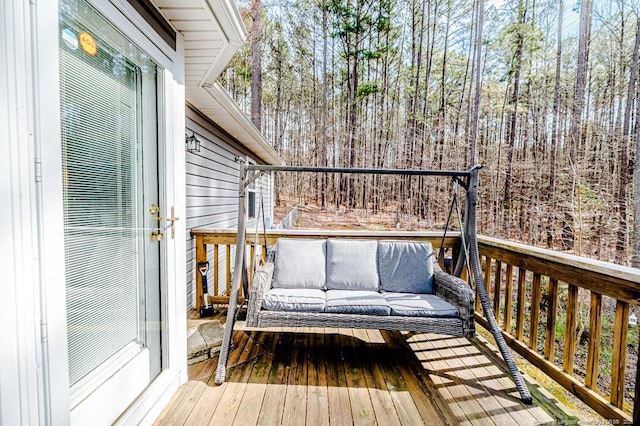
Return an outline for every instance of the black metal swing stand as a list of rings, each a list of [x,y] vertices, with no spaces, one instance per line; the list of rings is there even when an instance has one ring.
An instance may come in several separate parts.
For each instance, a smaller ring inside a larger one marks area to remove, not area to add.
[[[514,361],[500,330],[490,303],[480,265],[476,229],[476,209],[478,197],[479,164],[467,171],[443,170],[417,170],[357,168],[311,167],[253,165],[239,159],[239,189],[237,235],[235,271],[243,271],[233,275],[229,304],[223,341],[215,377],[216,384],[221,384],[225,381],[227,360],[229,354],[237,304],[239,287],[246,272],[243,267],[245,256],[246,228],[246,213],[245,200],[247,187],[264,173],[271,172],[297,172],[359,174],[450,177],[465,190],[467,195],[464,212],[465,221],[461,233],[464,255],[459,257],[453,274],[459,277],[466,265],[471,268],[473,282],[490,329],[524,403],[531,404],[532,398],[524,380]]]

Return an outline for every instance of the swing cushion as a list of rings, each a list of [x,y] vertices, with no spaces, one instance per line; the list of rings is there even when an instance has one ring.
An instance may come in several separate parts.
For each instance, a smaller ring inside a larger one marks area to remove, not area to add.
[[[294,239],[280,238],[277,242],[274,277],[272,288],[301,289],[325,289],[326,240],[299,239]]]
[[[410,293],[418,294],[433,293],[433,276],[434,270],[433,266],[434,258],[432,247],[430,243],[425,243],[398,241],[380,241],[378,249],[378,267],[381,289],[387,292]]]
[[[327,239],[327,256],[326,269],[327,281],[326,285],[327,289],[344,290],[362,290],[379,291],[379,280],[377,266],[377,257],[378,241]]]
[[[376,291],[356,290],[328,290],[326,293],[326,306],[324,312],[332,313],[349,314],[378,315],[390,315],[390,305],[380,293]]]
[[[382,293],[384,299],[389,303],[391,310],[391,315],[406,316],[450,318],[457,318],[459,315],[458,309],[452,304],[433,294],[386,293]]]
[[[433,262],[431,244],[396,241],[374,241],[362,239],[328,239],[326,245],[326,262],[313,263],[307,258],[315,249],[320,259],[324,259],[321,241],[308,239],[292,246],[280,237],[277,249],[268,251],[267,262],[254,275],[246,322],[248,327],[279,327],[283,326],[302,327],[365,328],[414,331],[472,337],[475,331],[474,316],[474,294],[467,283],[440,270]],[[289,277],[292,288],[273,288],[273,277],[279,275],[278,267],[288,267],[292,264],[300,268]],[[306,283],[319,276],[326,277],[326,288],[303,288],[302,282]],[[381,288],[379,274],[382,278],[385,288]],[[287,253],[279,250],[285,246]],[[312,251],[309,245],[316,245]]]
[[[293,289],[273,288],[266,292],[262,304],[263,309],[274,311],[314,312],[321,312],[324,310],[326,298],[325,291],[318,289]]]

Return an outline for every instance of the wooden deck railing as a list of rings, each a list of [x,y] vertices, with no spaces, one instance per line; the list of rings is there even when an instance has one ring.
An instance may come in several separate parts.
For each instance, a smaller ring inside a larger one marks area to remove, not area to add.
[[[628,342],[629,329],[628,322],[630,305],[637,305],[640,301],[640,270],[482,236],[478,240],[487,288],[492,298],[494,312],[509,346],[561,385],[573,393],[607,419],[614,419],[618,423],[639,424],[638,404],[625,403],[624,397],[627,357],[627,343],[637,347],[638,341]],[[606,373],[600,369],[610,371],[610,390],[604,391],[598,385],[598,378]],[[609,298],[606,303],[615,307],[614,320],[609,322],[603,310],[603,298]],[[487,329],[487,321],[478,313],[480,306],[476,305],[476,321]],[[576,364],[576,356],[579,351],[582,357],[586,351],[586,363]],[[603,328],[612,329],[612,337],[603,341]],[[636,365],[636,389],[631,394],[636,394],[639,385]],[[611,351],[611,361],[602,358]],[[558,336],[558,329],[565,332]],[[578,341],[582,336],[583,344]]]
[[[487,289],[492,299],[492,305],[506,341],[511,348],[590,406],[604,417],[622,423],[640,424],[640,404],[624,402],[627,353],[627,343],[636,346],[638,341],[628,342],[629,329],[628,325],[629,307],[640,303],[640,271],[629,268],[483,236],[479,236],[478,241]],[[229,302],[232,258],[236,241],[236,231],[224,230],[194,229],[191,234],[195,237],[196,262],[210,261],[212,265],[213,282],[209,282],[211,302],[224,304]],[[436,250],[441,245],[442,234],[438,232],[377,232],[310,230],[271,230],[266,233],[267,245],[274,244],[279,237],[300,238],[328,238],[399,239],[431,242]],[[247,268],[252,271],[256,250],[263,250],[264,236],[260,233],[255,245],[255,232],[247,232],[247,241],[250,264]],[[603,297],[615,306],[615,314],[611,326],[613,336],[609,339],[603,339],[603,324],[608,328],[607,317],[603,312]],[[454,259],[458,256],[459,238],[457,234],[448,234],[443,246],[452,249]],[[605,374],[604,369],[610,371],[611,381],[610,390],[604,391],[598,387],[598,377]],[[200,274],[196,272],[196,309],[203,302]],[[576,354],[586,352],[586,371],[577,370]],[[476,308],[477,324],[489,328],[478,302]],[[604,359],[604,348],[610,348],[611,361]],[[213,246],[212,260],[207,258],[207,246]],[[640,393],[636,366],[636,388],[631,394]],[[578,340],[580,336],[587,338],[586,345],[580,346]],[[585,299],[588,305],[588,321],[584,320],[586,310]],[[239,302],[244,300],[241,293]]]

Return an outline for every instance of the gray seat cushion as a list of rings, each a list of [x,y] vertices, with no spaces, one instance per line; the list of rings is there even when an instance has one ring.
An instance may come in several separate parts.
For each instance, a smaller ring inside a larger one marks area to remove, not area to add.
[[[327,242],[327,273],[326,289],[351,290],[370,290],[377,291],[379,288],[379,281],[377,267],[377,251],[378,245],[377,241],[328,239]]]
[[[321,312],[323,312],[325,305],[325,291],[317,289],[277,289],[273,288],[265,293],[262,305],[263,309],[274,311]]]
[[[330,313],[358,314],[377,315],[390,315],[390,305],[381,294],[375,291],[351,290],[328,290],[326,293],[326,301],[325,312]]]
[[[326,245],[326,240],[295,239],[279,238],[277,244],[275,265],[272,288],[294,288],[325,289]]]
[[[391,310],[391,315],[406,316],[428,317],[449,318],[455,318],[459,316],[458,310],[455,306],[433,294],[418,294],[396,293],[382,293],[383,298],[389,303]]]
[[[382,290],[390,292],[419,293],[433,293],[433,264],[434,258],[431,243],[422,243],[399,241],[380,241],[378,249],[378,266],[380,277],[380,285]]]

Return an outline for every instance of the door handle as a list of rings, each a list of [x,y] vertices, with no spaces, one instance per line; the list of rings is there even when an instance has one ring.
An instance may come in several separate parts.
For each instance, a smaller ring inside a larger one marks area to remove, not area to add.
[[[170,224],[171,232],[171,238],[174,239],[175,237],[175,221],[179,220],[179,217],[175,217],[175,213],[174,206],[172,206],[170,212],[171,210],[171,217],[167,218],[167,222],[171,223]]]
[[[175,216],[175,209],[173,205],[170,210],[171,216],[166,219],[169,224],[171,231],[171,238],[174,239],[175,237],[175,222],[181,218]],[[154,219],[155,221],[160,222],[165,219],[160,215],[160,210],[159,206],[155,204],[151,204],[149,208],[149,214],[156,216]],[[161,231],[161,226],[156,230],[152,231],[150,237],[150,241],[161,241],[164,235]]]

